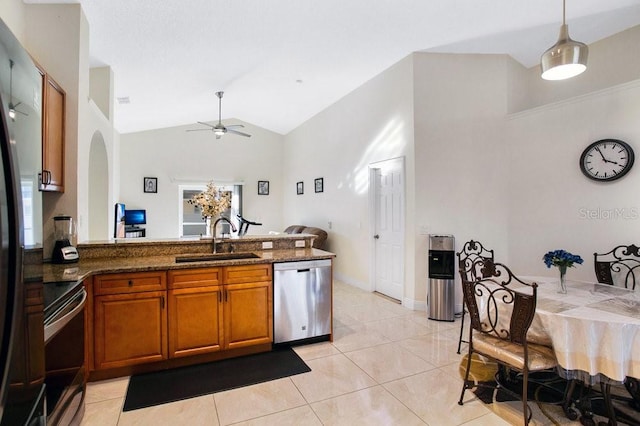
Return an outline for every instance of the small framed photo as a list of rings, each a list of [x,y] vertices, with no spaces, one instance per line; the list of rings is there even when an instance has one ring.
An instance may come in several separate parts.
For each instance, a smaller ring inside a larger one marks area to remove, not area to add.
[[[258,195],[269,195],[269,181],[258,181]]]
[[[297,196],[298,195],[302,195],[304,192],[304,185],[303,181],[299,181],[301,182],[297,182],[296,187]]]
[[[314,181],[315,188],[315,192],[318,193],[324,192],[323,191],[323,178],[316,178]]]
[[[155,177],[144,177],[144,193],[157,193],[157,178]]]

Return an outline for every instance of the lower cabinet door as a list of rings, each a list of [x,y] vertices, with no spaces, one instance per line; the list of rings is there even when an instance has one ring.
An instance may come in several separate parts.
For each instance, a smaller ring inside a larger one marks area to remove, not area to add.
[[[218,351],[223,348],[223,310],[221,285],[202,287],[188,288],[169,290],[169,342],[169,357],[182,357]]]
[[[94,356],[96,369],[113,368],[162,360],[167,359],[167,310],[165,304],[165,291],[98,296],[94,297]]]
[[[225,318],[225,338],[226,348],[230,349],[272,342],[273,328],[272,297],[272,286],[270,281],[264,282],[237,284],[229,284],[225,286],[224,302]]]

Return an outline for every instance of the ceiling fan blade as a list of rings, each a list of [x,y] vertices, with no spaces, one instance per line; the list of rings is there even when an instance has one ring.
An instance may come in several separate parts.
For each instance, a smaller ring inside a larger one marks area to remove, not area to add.
[[[227,129],[240,128],[244,128],[244,125],[240,124],[235,124],[237,125],[232,125],[226,126]]]
[[[213,129],[212,128],[209,128],[205,129],[189,129],[185,130],[188,132],[201,131],[213,131]]]
[[[209,123],[198,121],[197,123],[213,128],[215,126],[210,124]]]
[[[227,132],[230,133],[231,133],[246,137],[251,137],[251,135],[246,133],[231,129],[228,126],[227,128]]]

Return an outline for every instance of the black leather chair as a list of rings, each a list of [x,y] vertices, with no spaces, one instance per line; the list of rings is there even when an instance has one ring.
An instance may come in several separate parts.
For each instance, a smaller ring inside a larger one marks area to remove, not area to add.
[[[494,251],[486,249],[479,241],[470,240],[464,244],[462,250],[457,253],[459,271],[461,279],[467,278],[466,279],[471,280],[475,278],[473,275],[473,268],[474,262],[480,259],[489,259],[494,262]],[[463,299],[463,308],[457,352],[460,355],[461,345],[463,343],[469,343],[463,339],[463,331],[465,319],[467,312],[466,306]]]
[[[622,286],[629,289],[635,290],[636,286],[636,274],[639,274],[638,278],[640,278],[640,248],[633,244],[629,245],[620,245],[608,252],[600,254],[594,252],[594,267],[596,277],[599,283]]]

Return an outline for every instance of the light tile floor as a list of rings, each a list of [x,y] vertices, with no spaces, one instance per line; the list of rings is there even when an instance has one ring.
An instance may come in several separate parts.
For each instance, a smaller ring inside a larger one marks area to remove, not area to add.
[[[256,385],[134,411],[122,412],[129,377],[88,384],[85,415],[82,424],[87,426],[128,425],[425,425],[433,426],[460,425],[479,426],[518,425],[523,422],[520,402],[484,404],[467,390],[463,407],[457,404],[462,384],[459,371],[460,355],[456,354],[459,320],[453,323],[428,320],[425,312],[412,311],[382,297],[339,282],[334,282],[334,341],[296,347],[296,351],[311,368],[311,372]],[[535,403],[529,403],[535,415],[531,425],[580,424],[566,419],[558,407],[545,405],[544,409],[555,419],[555,423],[543,413]]]

